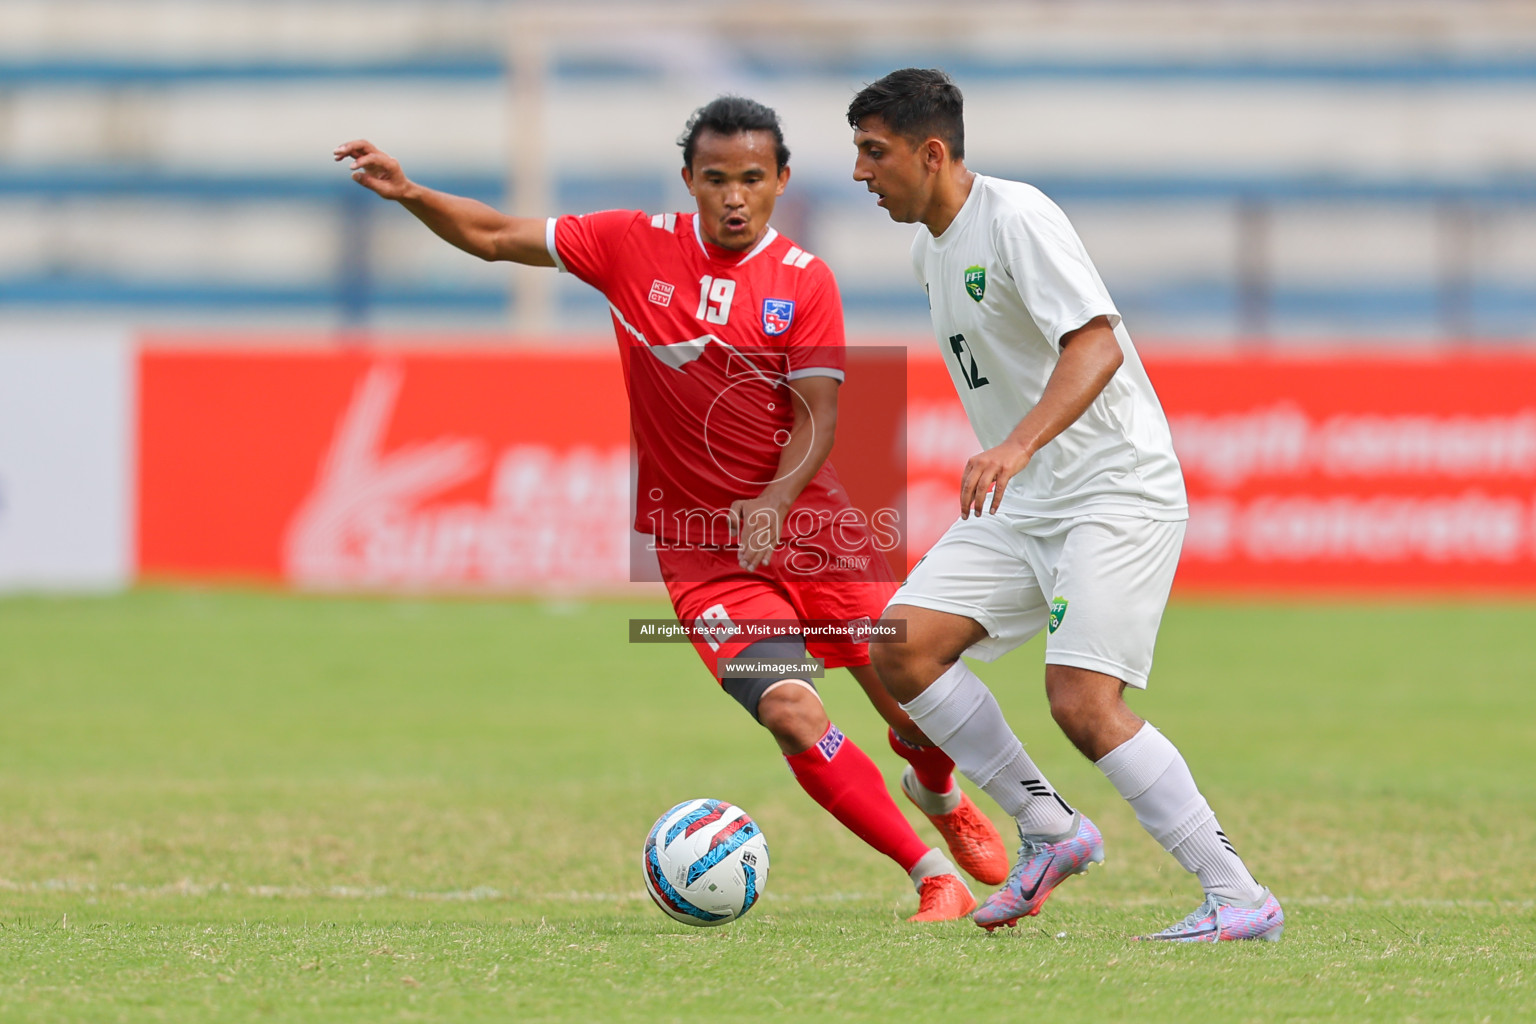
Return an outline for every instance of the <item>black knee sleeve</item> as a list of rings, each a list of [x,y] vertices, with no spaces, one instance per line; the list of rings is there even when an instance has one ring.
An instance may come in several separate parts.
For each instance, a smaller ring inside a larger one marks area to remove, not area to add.
[[[760,700],[769,687],[785,679],[797,679],[805,677],[792,671],[747,677],[731,677],[722,679],[722,688],[743,706],[754,719],[760,721],[758,714]],[[806,651],[804,638],[798,636],[788,636],[754,642],[735,657],[789,662],[804,660]],[[814,683],[806,679],[814,689]]]

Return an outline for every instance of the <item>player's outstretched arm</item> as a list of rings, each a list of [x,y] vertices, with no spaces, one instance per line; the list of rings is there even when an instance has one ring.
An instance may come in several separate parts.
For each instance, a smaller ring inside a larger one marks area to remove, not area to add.
[[[351,158],[352,179],[382,197],[400,203],[442,239],[486,261],[507,261],[536,266],[555,266],[546,246],[546,219],[510,217],[479,201],[427,188],[407,179],[398,161],[366,140],[354,140],[336,147],[332,154],[337,162]]]
[[[1037,403],[1023,418],[1002,444],[970,458],[962,476],[961,517],[985,512],[987,491],[992,491],[990,512],[997,512],[1009,480],[1023,470],[1033,455],[1078,419],[1101,392],[1124,361],[1124,354],[1108,318],[1099,316],[1061,338],[1061,355]]]

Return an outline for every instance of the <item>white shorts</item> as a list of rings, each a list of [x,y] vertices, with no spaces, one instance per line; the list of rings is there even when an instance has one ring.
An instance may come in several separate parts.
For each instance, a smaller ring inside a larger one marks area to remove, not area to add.
[[[1186,523],[1101,514],[1067,520],[990,514],[957,520],[918,564],[890,602],[970,617],[989,633],[965,653],[989,663],[1048,629],[1045,662],[1109,674],[1136,688],[1146,688],[1158,630],[1176,568]]]

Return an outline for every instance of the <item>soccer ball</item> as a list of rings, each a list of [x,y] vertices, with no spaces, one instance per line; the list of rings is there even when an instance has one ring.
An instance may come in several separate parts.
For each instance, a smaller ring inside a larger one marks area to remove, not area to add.
[[[769,857],[766,840],[756,823],[742,809],[721,800],[693,799],[676,805],[657,820],[646,839],[642,857],[647,892],[664,913],[683,924],[708,927],[728,923],[746,914],[760,898],[768,875]]]

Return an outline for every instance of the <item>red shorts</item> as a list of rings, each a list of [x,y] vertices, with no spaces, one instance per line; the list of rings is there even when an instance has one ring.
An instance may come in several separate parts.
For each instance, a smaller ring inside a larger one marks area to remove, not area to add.
[[[806,577],[780,578],[771,564],[754,573],[740,569],[734,549],[662,549],[657,552],[662,575],[680,623],[701,627],[691,640],[698,654],[718,681],[718,660],[737,657],[747,647],[765,637],[750,630],[752,623],[800,621],[841,624],[855,631],[878,622],[898,583],[888,578],[882,561],[857,574],[839,573],[836,578]],[[807,655],[824,661],[827,668],[869,665],[868,642],[818,638],[807,635]],[[847,636],[848,630],[837,629],[834,635]]]

